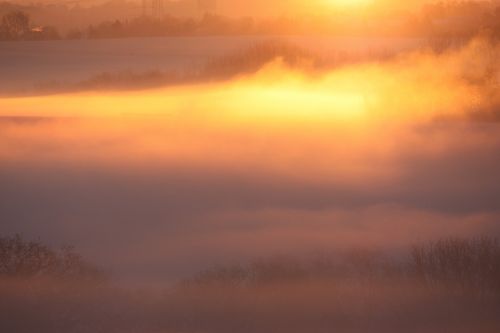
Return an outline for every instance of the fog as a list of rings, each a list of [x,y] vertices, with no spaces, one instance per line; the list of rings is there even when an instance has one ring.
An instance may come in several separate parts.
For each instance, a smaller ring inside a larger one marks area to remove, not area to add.
[[[52,92],[55,90],[70,89],[82,82],[89,81],[105,73],[116,76],[129,73],[137,75],[158,73],[164,76],[163,80],[168,82],[168,76],[185,75],[208,68],[211,76],[217,76],[217,72],[224,68],[210,68],[216,65],[229,67],[231,59],[239,60],[241,64],[236,64],[234,74],[241,74],[244,59],[248,63],[256,62],[253,71],[281,54],[279,50],[288,51],[292,56],[315,55],[331,62],[391,54],[418,49],[425,42],[421,39],[413,38],[380,38],[313,36],[232,36],[186,37],[172,37],[92,40],[42,41],[36,43],[36,53],[32,41],[3,42],[1,46],[0,59],[2,74],[0,78],[0,95],[7,96],[18,94],[36,94]],[[247,52],[253,48],[264,53],[264,58],[256,61],[249,61]],[[133,82],[132,88],[140,86],[140,82]]]
[[[402,249],[416,240],[429,240],[447,236],[498,235],[499,174],[498,87],[499,73],[495,64],[499,50],[496,43],[478,39],[463,47],[439,53],[426,50],[409,52],[385,61],[356,63],[321,70],[304,61],[291,67],[278,57],[252,73],[245,73],[228,80],[184,84],[140,90],[89,91],[35,96],[4,97],[0,101],[0,158],[2,233],[39,237],[53,245],[72,244],[94,262],[108,268],[122,280],[132,284],[159,283],[178,279],[215,264],[278,254],[298,254],[336,251],[354,246],[373,247],[385,251]]]
[[[0,3],[0,332],[48,332],[164,333],[171,332],[243,333],[268,332],[416,332],[498,333],[500,301],[500,76],[499,63],[500,10],[496,3],[452,2],[424,6],[424,1],[411,2],[391,1],[220,1],[216,4],[192,2],[138,3],[115,2],[67,4],[63,6]]]

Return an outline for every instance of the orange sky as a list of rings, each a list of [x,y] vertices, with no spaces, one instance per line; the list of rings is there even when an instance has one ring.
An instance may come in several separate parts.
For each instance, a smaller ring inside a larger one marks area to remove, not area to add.
[[[316,14],[327,15],[329,11],[346,10],[353,12],[362,10],[363,7],[374,6],[379,9],[396,10],[408,10],[418,8],[425,3],[440,2],[436,0],[417,0],[411,1],[389,0],[275,0],[271,1],[261,0],[216,0],[217,4],[218,12],[226,15],[249,16],[268,16],[285,15]],[[77,2],[81,6],[89,6],[100,3],[110,2],[114,0],[81,0]],[[68,2],[63,0],[40,0],[35,3],[55,4]],[[30,4],[35,2],[28,0],[10,0],[9,2],[24,4]],[[198,0],[164,0],[174,2],[183,1],[195,3]],[[127,2],[134,1],[141,2],[137,0],[122,0]],[[448,0],[447,2],[455,2],[455,0]],[[498,2],[498,0],[491,0],[491,2]],[[69,2],[71,4],[75,2]]]
[[[271,16],[276,15],[295,15],[305,13],[327,15],[329,10],[333,11],[341,9],[352,11],[360,10],[367,6],[374,6],[378,8],[382,8],[392,10],[396,10],[418,8],[424,3],[433,1],[427,0],[418,0],[409,2],[393,0],[314,0],[307,1],[305,0],[276,0],[272,1],[258,0],[251,1],[243,0],[218,0],[218,6],[220,11],[226,14],[241,15]]]

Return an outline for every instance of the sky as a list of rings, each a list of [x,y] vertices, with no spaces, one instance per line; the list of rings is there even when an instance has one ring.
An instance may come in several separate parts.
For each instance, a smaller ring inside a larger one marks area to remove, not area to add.
[[[419,9],[423,4],[439,2],[434,0],[416,0],[411,2],[394,0],[291,0],[276,0],[272,1],[256,0],[251,1],[243,0],[217,0],[217,8],[220,13],[229,15],[244,16],[261,16],[263,17],[281,15],[301,15],[305,14],[322,15],[327,15],[330,11],[334,12],[340,10],[352,12],[362,11],[368,8],[374,8],[387,10],[391,11]],[[82,6],[105,2],[107,2],[102,0],[82,0],[78,2]],[[43,0],[38,3],[62,4],[68,2],[64,0]],[[14,0],[9,2],[28,4],[33,3],[31,0]],[[197,0],[186,0],[195,3]],[[72,0],[71,4],[76,3]],[[174,2],[179,0],[170,0]],[[448,2],[455,2],[452,0]],[[496,2],[497,0],[491,1]]]
[[[446,3],[460,3],[461,1],[450,0],[448,1],[424,0],[403,1],[397,0],[307,0],[277,0],[271,1],[257,0],[253,1],[239,0],[234,1],[226,0],[219,0],[218,5],[220,12],[227,15],[267,17],[272,16],[320,16],[320,17],[332,15],[339,13],[346,15],[356,16],[359,15],[364,16],[376,14],[385,15],[419,12],[425,4]],[[489,1],[476,1],[482,3],[487,3],[498,4],[499,0],[493,0]]]
[[[246,1],[242,0],[236,1],[219,0],[218,5],[221,10],[227,13],[236,13],[240,15],[247,13],[251,13],[251,15],[271,16],[285,14],[299,15],[304,13],[311,14],[318,14],[322,15],[326,14],[330,11],[340,10],[357,11],[362,10],[368,7],[373,6],[393,9],[408,8],[415,8],[428,1],[422,0],[416,1],[412,1],[411,5],[405,2],[390,0],[356,0],[352,1],[342,0],[313,0],[309,1],[297,0],[279,0],[270,2],[261,0],[251,1]]]

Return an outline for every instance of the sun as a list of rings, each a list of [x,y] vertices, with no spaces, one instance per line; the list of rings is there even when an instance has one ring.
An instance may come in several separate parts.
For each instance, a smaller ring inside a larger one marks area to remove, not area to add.
[[[372,4],[375,0],[321,0],[324,4],[325,5],[336,7],[341,7],[345,8],[354,7],[360,7]]]

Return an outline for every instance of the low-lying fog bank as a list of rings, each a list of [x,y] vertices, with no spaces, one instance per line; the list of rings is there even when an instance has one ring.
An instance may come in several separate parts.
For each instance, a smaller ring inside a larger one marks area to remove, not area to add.
[[[37,242],[27,242],[18,237],[0,239],[0,330],[8,332],[192,332],[329,332],[333,330],[345,332],[465,332],[492,333],[500,329],[500,245],[494,238],[456,239],[445,239],[434,242],[416,244],[397,259],[366,249],[352,249],[341,255],[324,254],[315,256],[262,258],[251,263],[212,267],[169,287],[134,289],[117,288],[111,279],[92,268],[75,254],[58,253]]]
[[[2,234],[22,234],[54,244],[65,242],[75,245],[90,263],[70,249],[59,251],[17,238],[2,239],[0,250],[0,330],[10,332],[310,332],[440,332],[497,332],[499,328],[499,247],[493,236],[499,236],[500,160],[498,42],[479,38],[465,45],[437,51],[425,49],[384,58],[355,59],[341,64],[329,63],[305,50],[281,43],[263,44],[210,61],[198,80],[165,84],[162,77],[153,87],[119,86],[135,77],[99,76],[81,91],[0,98],[0,205]]]
[[[309,56],[291,47],[258,48],[223,60],[216,74],[230,75],[224,80],[136,90],[91,91],[0,99],[0,203],[3,234],[20,233],[56,244],[62,240],[75,245],[88,257],[119,273],[125,280],[138,282],[174,279],[214,262],[249,259],[261,255],[335,250],[358,245],[398,249],[414,241],[453,236],[498,235],[500,176],[500,146],[498,85],[498,44],[488,40],[476,40],[467,45],[438,53],[430,51],[413,52],[379,62],[357,62],[334,68],[301,60]],[[265,61],[277,48],[283,55],[269,62]],[[243,67],[247,74],[231,76]],[[166,261],[173,270],[160,269]],[[264,58],[254,56],[263,50]]]

